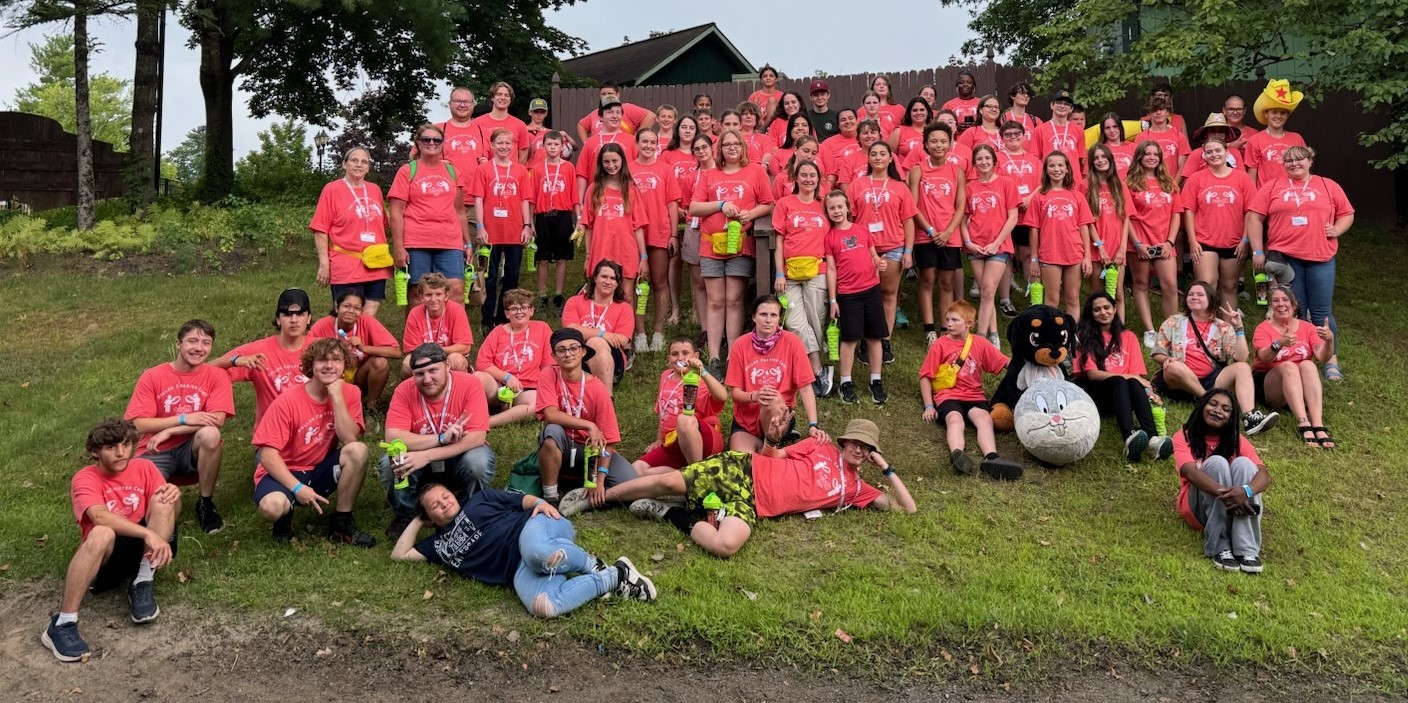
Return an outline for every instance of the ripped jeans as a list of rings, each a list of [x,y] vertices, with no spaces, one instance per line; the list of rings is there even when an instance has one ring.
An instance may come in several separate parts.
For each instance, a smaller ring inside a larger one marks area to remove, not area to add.
[[[535,617],[550,618],[563,615],[617,588],[619,576],[617,569],[610,565],[599,571],[594,570],[600,561],[575,543],[575,531],[567,518],[553,518],[539,514],[529,520],[519,535],[521,562],[513,578],[514,588],[525,608]]]

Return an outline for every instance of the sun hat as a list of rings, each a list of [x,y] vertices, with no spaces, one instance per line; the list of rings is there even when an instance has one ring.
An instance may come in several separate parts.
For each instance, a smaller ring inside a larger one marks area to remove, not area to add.
[[[1205,124],[1194,131],[1191,136],[1190,145],[1195,148],[1202,145],[1212,131],[1223,131],[1227,133],[1229,142],[1239,140],[1242,132],[1240,128],[1230,125],[1226,120],[1225,116],[1220,112],[1213,112],[1208,115]]]
[[[881,451],[878,443],[879,431],[878,426],[870,420],[858,418],[848,422],[845,432],[837,438],[838,442],[842,440],[851,440],[871,446],[876,453]]]
[[[1253,113],[1256,120],[1264,125],[1267,124],[1264,114],[1267,110],[1278,109],[1294,112],[1304,96],[1302,92],[1292,90],[1289,81],[1285,79],[1274,79],[1269,81],[1266,87],[1256,100],[1253,107]]]

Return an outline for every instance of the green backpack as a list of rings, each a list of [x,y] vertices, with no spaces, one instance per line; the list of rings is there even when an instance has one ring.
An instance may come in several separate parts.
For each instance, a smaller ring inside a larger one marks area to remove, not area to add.
[[[417,174],[418,166],[418,160],[412,159],[409,163],[409,175],[408,184],[413,183]],[[457,174],[453,165],[448,160],[444,160],[443,163],[452,181],[458,182]]]
[[[507,490],[525,495],[542,496],[542,492],[537,451],[536,450],[529,453],[514,463],[508,481]]]

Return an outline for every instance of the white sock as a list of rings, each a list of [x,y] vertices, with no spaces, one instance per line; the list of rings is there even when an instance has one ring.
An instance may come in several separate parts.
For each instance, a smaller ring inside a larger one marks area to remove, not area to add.
[[[136,575],[133,579],[133,584],[148,582],[152,581],[154,576],[154,569],[147,557],[143,557],[140,562],[138,571]]]
[[[870,373],[870,378],[871,382],[881,380],[883,374],[877,373]]]
[[[62,612],[57,615],[56,625],[64,625],[78,622],[78,615],[76,612],[72,613],[62,613]]]
[[[848,375],[841,377],[840,381],[842,385],[852,382],[852,377]]]
[[[559,497],[558,486],[555,484],[543,486],[543,498],[555,498]]]

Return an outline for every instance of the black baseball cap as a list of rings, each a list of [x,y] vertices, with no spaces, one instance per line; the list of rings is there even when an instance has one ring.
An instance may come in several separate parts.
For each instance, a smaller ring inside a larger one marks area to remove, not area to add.
[[[284,314],[292,312],[302,313],[310,312],[311,306],[308,294],[300,288],[288,288],[283,291],[279,297],[276,309],[276,314]],[[297,305],[297,310],[293,309]]]
[[[413,349],[409,357],[409,366],[413,371],[433,364],[447,361],[447,355],[443,348],[437,344],[428,342],[420,345]]]
[[[574,341],[582,346],[582,361],[584,362],[594,357],[595,351],[586,345],[585,339],[579,330],[571,328],[562,328],[553,332],[550,338],[550,349],[555,352],[556,348],[561,342],[568,341]]]
[[[1055,92],[1050,100],[1051,103],[1064,102],[1074,105],[1074,101],[1070,92],[1064,89],[1060,89]]]

